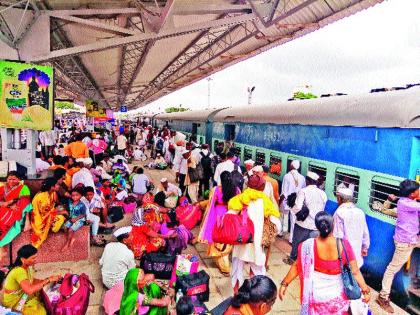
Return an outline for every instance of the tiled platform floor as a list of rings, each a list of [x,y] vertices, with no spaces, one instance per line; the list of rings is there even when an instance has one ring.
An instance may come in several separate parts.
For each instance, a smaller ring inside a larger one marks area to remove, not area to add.
[[[90,259],[77,262],[73,262],[37,264],[37,277],[41,278],[51,274],[71,272],[72,273],[84,273],[88,274],[96,289],[95,293],[91,297],[88,311],[88,315],[93,315],[104,314],[101,304],[103,295],[105,290],[102,284],[100,269],[98,262],[103,249],[96,247],[91,247],[91,252]],[[190,253],[198,254],[200,258],[200,268],[204,269],[211,276],[210,285],[210,301],[206,304],[210,310],[225,299],[233,294],[230,282],[230,278],[222,275],[214,264],[212,260],[206,257],[206,247],[198,243],[195,247],[191,246],[186,251]],[[282,261],[290,251],[290,246],[287,241],[279,238],[274,243],[270,260],[270,269],[267,273],[275,280],[276,284],[280,282],[288,271],[289,266],[285,265]],[[299,314],[300,310],[299,297],[299,281],[295,280],[289,287],[286,298],[283,302],[277,300],[272,310],[271,314]],[[157,185],[161,177],[166,177],[171,181],[175,180],[171,170],[162,171],[150,170],[146,169],[146,174],[148,174]],[[387,314],[380,309],[374,301],[378,293],[373,292],[371,305],[372,314],[377,315]],[[126,217],[123,221],[118,223],[118,226],[129,225],[131,218]],[[407,314],[404,310],[397,309],[395,314]],[[107,238],[112,240],[112,236]]]

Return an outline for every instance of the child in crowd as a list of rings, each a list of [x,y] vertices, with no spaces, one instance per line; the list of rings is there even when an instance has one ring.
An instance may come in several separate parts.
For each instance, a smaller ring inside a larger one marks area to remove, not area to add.
[[[82,188],[74,188],[71,193],[71,198],[69,201],[68,207],[69,217],[67,221],[64,226],[65,226],[67,233],[67,239],[66,243],[63,247],[63,251],[66,249],[71,247],[75,241],[74,234],[76,232],[86,223],[86,208],[84,204],[81,200],[82,196],[83,196],[83,192]]]

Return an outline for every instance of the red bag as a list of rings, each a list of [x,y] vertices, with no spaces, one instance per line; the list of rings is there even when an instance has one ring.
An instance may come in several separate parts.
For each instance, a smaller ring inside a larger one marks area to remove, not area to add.
[[[192,205],[188,203],[188,199],[185,197],[181,197],[180,201],[180,205],[176,209],[176,214],[177,220],[189,230],[193,229],[198,223],[201,219],[202,216],[201,207],[196,205]]]
[[[86,274],[82,273],[81,275],[65,274],[59,289],[60,295],[61,295],[58,301],[50,301],[50,300],[47,294],[44,290],[42,291],[44,303],[48,314],[53,315],[59,314],[74,315],[85,315],[89,304],[90,293],[94,293],[95,289],[94,285],[91,282]],[[73,294],[74,284],[74,276],[78,277],[77,280],[79,286]]]
[[[220,225],[216,224],[213,230],[212,234],[212,238],[215,243],[238,245],[252,243],[254,238],[254,226],[253,222],[249,219],[246,208],[239,214],[232,214],[228,213],[223,216],[222,220]]]

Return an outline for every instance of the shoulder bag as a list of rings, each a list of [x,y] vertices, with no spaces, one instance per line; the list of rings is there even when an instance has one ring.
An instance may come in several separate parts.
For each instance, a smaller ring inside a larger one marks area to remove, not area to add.
[[[357,300],[361,298],[361,290],[353,275],[350,267],[347,253],[342,239],[337,238],[336,241],[337,244],[338,258],[340,262],[341,274],[343,282],[344,290],[347,297],[351,300]],[[341,242],[344,253],[347,261],[347,265],[343,265],[342,258],[340,252],[339,243]]]

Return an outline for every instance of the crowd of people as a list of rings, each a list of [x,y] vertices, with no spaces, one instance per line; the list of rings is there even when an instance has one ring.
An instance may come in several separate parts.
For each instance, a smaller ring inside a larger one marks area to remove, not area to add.
[[[364,212],[355,205],[353,187],[344,184],[337,188],[338,208],[333,216],[325,212],[327,198],[320,175],[312,171],[301,175],[299,160],[292,161],[281,183],[272,173],[280,174],[281,165],[259,165],[251,159],[241,163],[232,141],[219,142],[213,152],[208,144],[198,144],[194,136],[189,137],[166,126],[159,129],[141,123],[93,133],[74,128],[55,136],[53,131],[41,133],[36,154],[36,171],[49,173],[38,191],[31,191],[16,171],[9,172],[6,181],[0,188],[0,247],[2,256],[6,255],[6,248],[20,233],[30,231],[32,242],[19,249],[16,260],[5,273],[3,306],[25,314],[46,314],[40,294],[45,286],[60,279],[60,275],[53,275],[45,279],[36,279],[34,272],[37,254],[51,233],[65,232],[65,243],[56,245],[63,251],[77,251],[74,245],[77,234],[83,228],[89,228],[92,246],[105,247],[100,262],[103,284],[107,289],[103,304],[106,314],[194,314],[194,308],[188,296],[177,299],[175,290],[140,268],[138,263],[146,254],[162,252],[178,255],[190,244],[202,243],[207,247],[207,256],[212,259],[222,274],[230,277],[234,296],[228,300],[221,314],[261,315],[269,313],[277,298],[283,300],[290,283],[298,276],[300,283],[302,314],[354,314],[361,314],[370,300],[370,291],[359,271],[370,246],[369,232]],[[389,297],[393,277],[407,260],[418,241],[420,208],[418,183],[406,179],[401,183],[395,236],[396,252],[386,271],[377,303],[388,312],[393,312]],[[287,233],[292,249],[284,263],[292,266],[278,287],[268,275],[271,247],[277,236],[282,237]],[[347,266],[360,289],[359,296],[351,299],[346,293],[346,284],[343,280],[343,265]],[[163,170],[170,167],[176,176],[173,183],[163,174],[156,183],[146,174],[145,169]],[[124,218],[131,224],[118,228],[114,224]],[[103,235],[112,233],[116,241],[108,243]],[[252,235],[248,240],[243,235]]]

